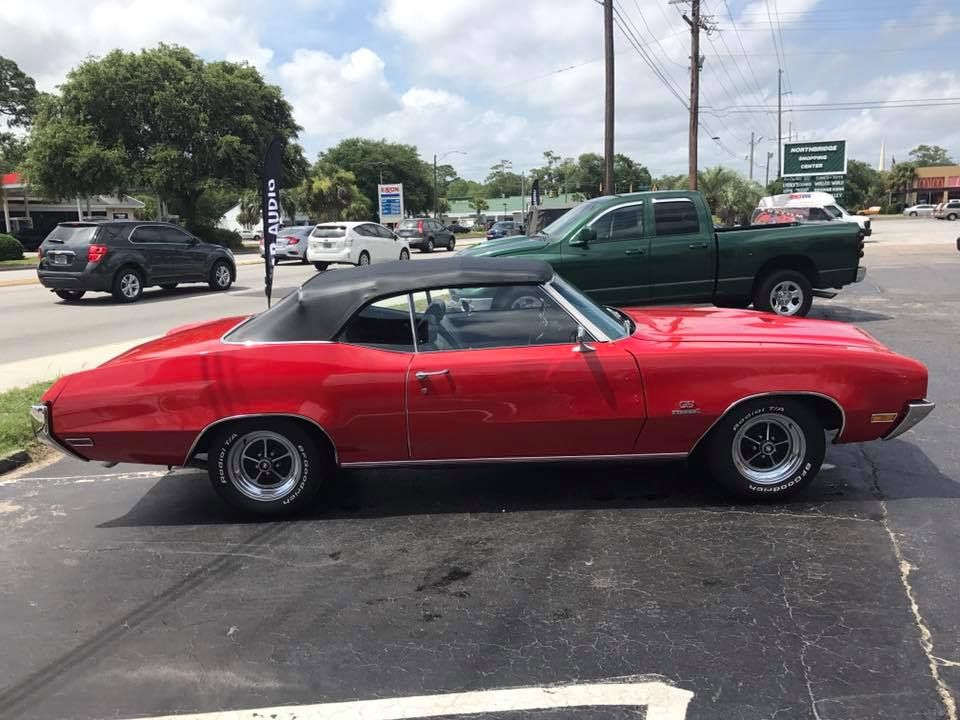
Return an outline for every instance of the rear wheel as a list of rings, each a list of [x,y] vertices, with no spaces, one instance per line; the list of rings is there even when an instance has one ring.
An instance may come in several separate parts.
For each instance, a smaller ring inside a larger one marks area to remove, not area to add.
[[[919,214],[915,211],[911,211],[908,216],[915,217]]]
[[[329,263],[325,262],[312,262],[316,270],[321,272],[327,270]]]
[[[54,291],[57,296],[63,300],[69,302],[74,302],[80,300],[85,295],[85,291],[79,290],[64,290],[60,289]]]
[[[408,249],[404,248],[402,248],[400,253],[399,260],[402,261],[406,261],[410,259],[410,255]]]
[[[362,251],[358,259],[358,266],[365,266],[370,264],[370,256],[366,251]]]
[[[451,234],[450,238],[446,246],[446,250],[451,252],[454,251],[455,247],[455,239],[453,235]]]
[[[115,274],[112,290],[113,297],[121,302],[133,302],[137,300],[141,297],[143,290],[143,276],[136,268],[122,268]]]
[[[218,431],[211,441],[208,457],[208,474],[217,493],[231,506],[245,512],[271,516],[290,515],[301,511],[313,503],[323,483],[324,477],[333,469],[329,459],[312,438],[299,424],[287,419],[265,419],[232,424]]]
[[[233,281],[233,274],[229,265],[224,261],[217,261],[212,268],[209,281],[209,285],[212,290],[225,291],[229,289]]]
[[[811,282],[802,274],[796,270],[774,270],[762,278],[756,288],[753,299],[753,304],[756,309],[777,314],[783,316],[803,317],[807,315],[812,305],[813,296]]]
[[[815,413],[801,401],[789,398],[762,398],[742,403],[722,419],[709,440],[708,455],[710,471],[723,489],[740,498],[766,500],[785,498],[797,493],[812,481],[818,473],[825,455],[825,431]]]
[[[422,248],[422,252],[428,253],[432,253],[434,249],[434,242],[433,238],[428,238],[426,242]]]
[[[951,221],[955,221],[957,219],[958,215],[956,213],[952,213],[946,216],[947,220]]]

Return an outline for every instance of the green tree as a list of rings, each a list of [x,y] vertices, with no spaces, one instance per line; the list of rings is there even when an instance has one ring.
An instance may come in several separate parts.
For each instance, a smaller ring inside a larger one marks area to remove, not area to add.
[[[722,166],[712,168],[708,168],[698,173],[698,188],[705,198],[712,213],[726,224],[747,223],[760,198],[764,194],[760,185],[748,180],[738,173]]]
[[[623,154],[617,153],[614,157],[614,174],[617,193],[639,191],[649,189],[652,184],[652,178],[649,171],[644,165],[637,163],[629,157]]]
[[[447,197],[452,198],[471,198],[477,196],[483,196],[487,190],[482,183],[458,177],[451,181],[447,188]]]
[[[0,174],[14,172],[25,161],[27,149],[27,144],[25,139],[17,136],[12,133],[0,132]]]
[[[848,160],[844,194],[844,204],[849,208],[856,210],[874,205],[881,205],[885,199],[884,187],[879,172],[873,166],[858,160]]]
[[[512,171],[510,160],[501,160],[500,162],[492,166],[485,182],[486,196],[491,198],[517,195],[521,194],[522,180],[520,175]]]
[[[302,191],[304,206],[321,222],[345,219],[356,220],[366,220],[370,218],[372,205],[358,188],[356,176],[351,172],[327,162],[318,163],[313,173],[302,186]]]
[[[416,146],[362,138],[347,138],[321,154],[317,163],[329,163],[353,173],[357,187],[373,208],[377,200],[377,188],[381,175],[385,183],[403,183],[404,205],[407,212],[417,215],[432,211],[433,201],[433,185],[432,164],[428,164],[419,157]]]
[[[300,147],[292,142],[299,129],[279,88],[265,83],[259,72],[251,66],[226,62],[207,63],[185,48],[163,45],[134,54],[115,50],[102,58],[88,60],[70,72],[60,92],[37,117],[27,159],[31,180],[53,197],[64,197],[64,191],[98,192],[105,184],[114,190],[143,186],[157,193],[190,222],[199,218],[200,199],[208,191],[228,183],[241,187],[256,187],[266,149],[275,134],[288,140],[282,185],[289,186],[302,180],[306,166]],[[88,146],[94,158],[118,159],[118,164],[102,162],[97,188],[70,171]],[[59,148],[68,154],[59,162],[54,151]],[[72,144],[63,139],[71,135],[80,139]]]
[[[578,156],[574,181],[571,185],[568,178],[567,189],[574,187],[588,198],[597,197],[607,192],[601,189],[604,176],[604,160],[602,156],[596,153],[585,153]]]
[[[487,201],[482,196],[478,195],[471,199],[470,206],[475,211],[478,221],[481,213],[489,208]]]
[[[685,174],[679,174],[675,175],[663,175],[653,179],[651,185],[652,189],[661,190],[682,190],[688,188],[688,176]]]
[[[246,191],[239,197],[239,204],[240,208],[237,218],[237,222],[244,227],[252,227],[257,225],[261,220],[261,211],[262,201],[261,194],[256,191]]]
[[[916,164],[911,162],[903,162],[894,165],[888,175],[888,190],[893,193],[905,195],[914,185],[917,177]]]
[[[947,150],[941,146],[921,144],[913,149],[908,153],[916,167],[939,166],[944,166],[953,165],[954,163]]]
[[[39,94],[36,89],[34,80],[24,73],[15,62],[4,57],[0,56],[0,116],[6,116],[9,125],[25,127],[29,125],[34,115]]]

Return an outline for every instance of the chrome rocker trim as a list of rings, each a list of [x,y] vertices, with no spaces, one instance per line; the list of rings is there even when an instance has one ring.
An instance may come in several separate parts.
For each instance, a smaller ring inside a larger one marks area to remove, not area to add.
[[[885,440],[889,440],[899,436],[911,429],[923,420],[932,412],[935,407],[935,403],[927,400],[913,401],[907,403],[906,410],[900,422],[888,433],[881,439]]]
[[[60,452],[65,455],[79,459],[87,462],[88,460],[54,438],[50,429],[50,416],[49,407],[45,404],[32,404],[30,411],[31,424],[34,435],[38,441]]]
[[[658,461],[679,460],[688,457],[688,453],[684,452],[671,453],[591,455],[569,456],[543,456],[462,458],[446,459],[377,461],[363,462],[343,462],[340,467],[349,468],[361,468],[391,466],[412,466],[484,464],[535,463],[558,462],[625,461]]]

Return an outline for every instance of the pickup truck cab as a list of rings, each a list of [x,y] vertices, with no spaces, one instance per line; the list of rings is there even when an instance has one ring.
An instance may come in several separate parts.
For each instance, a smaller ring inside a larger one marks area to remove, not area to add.
[[[854,223],[826,223],[822,225],[766,225],[725,230],[715,229],[707,203],[699,192],[657,191],[599,197],[576,206],[534,236],[521,236],[492,241],[463,251],[465,255],[500,257],[519,256],[547,261],[570,282],[604,305],[627,306],[645,304],[711,303],[724,307],[746,307],[752,303],[756,309],[789,316],[806,316],[815,294],[833,298],[833,290],[863,279],[866,269],[858,266],[863,254],[863,234]]]

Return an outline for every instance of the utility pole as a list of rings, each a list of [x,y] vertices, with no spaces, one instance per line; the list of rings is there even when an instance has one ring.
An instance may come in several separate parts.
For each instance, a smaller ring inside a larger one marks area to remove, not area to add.
[[[792,142],[793,141],[792,136],[792,120],[788,122],[788,142]]]
[[[782,150],[782,78],[783,72],[782,68],[778,68],[778,138],[777,161],[777,177],[780,178],[782,170],[781,166]]]
[[[438,188],[437,165],[437,156],[435,152],[433,159],[433,168],[434,190],[434,211],[433,216],[436,220],[438,213]]]
[[[752,130],[751,134],[750,143],[749,168],[749,178],[751,182],[753,180],[754,166],[754,156],[755,134]]]
[[[604,187],[607,194],[611,194],[610,190],[614,185],[614,175],[613,171],[614,155],[614,75],[613,0],[604,0],[604,42],[605,64],[605,105],[604,128]]]
[[[691,7],[690,17],[682,15],[683,19],[689,25],[691,34],[689,124],[688,151],[688,184],[690,190],[697,190],[698,150],[699,108],[699,77],[702,66],[702,60],[699,47],[700,31],[704,30],[708,35],[716,28],[710,19],[701,16],[701,0],[669,0],[670,4],[676,4],[689,2]]]
[[[765,183],[765,187],[769,185],[770,165],[770,160],[774,154],[771,150],[767,152],[766,170]]]

